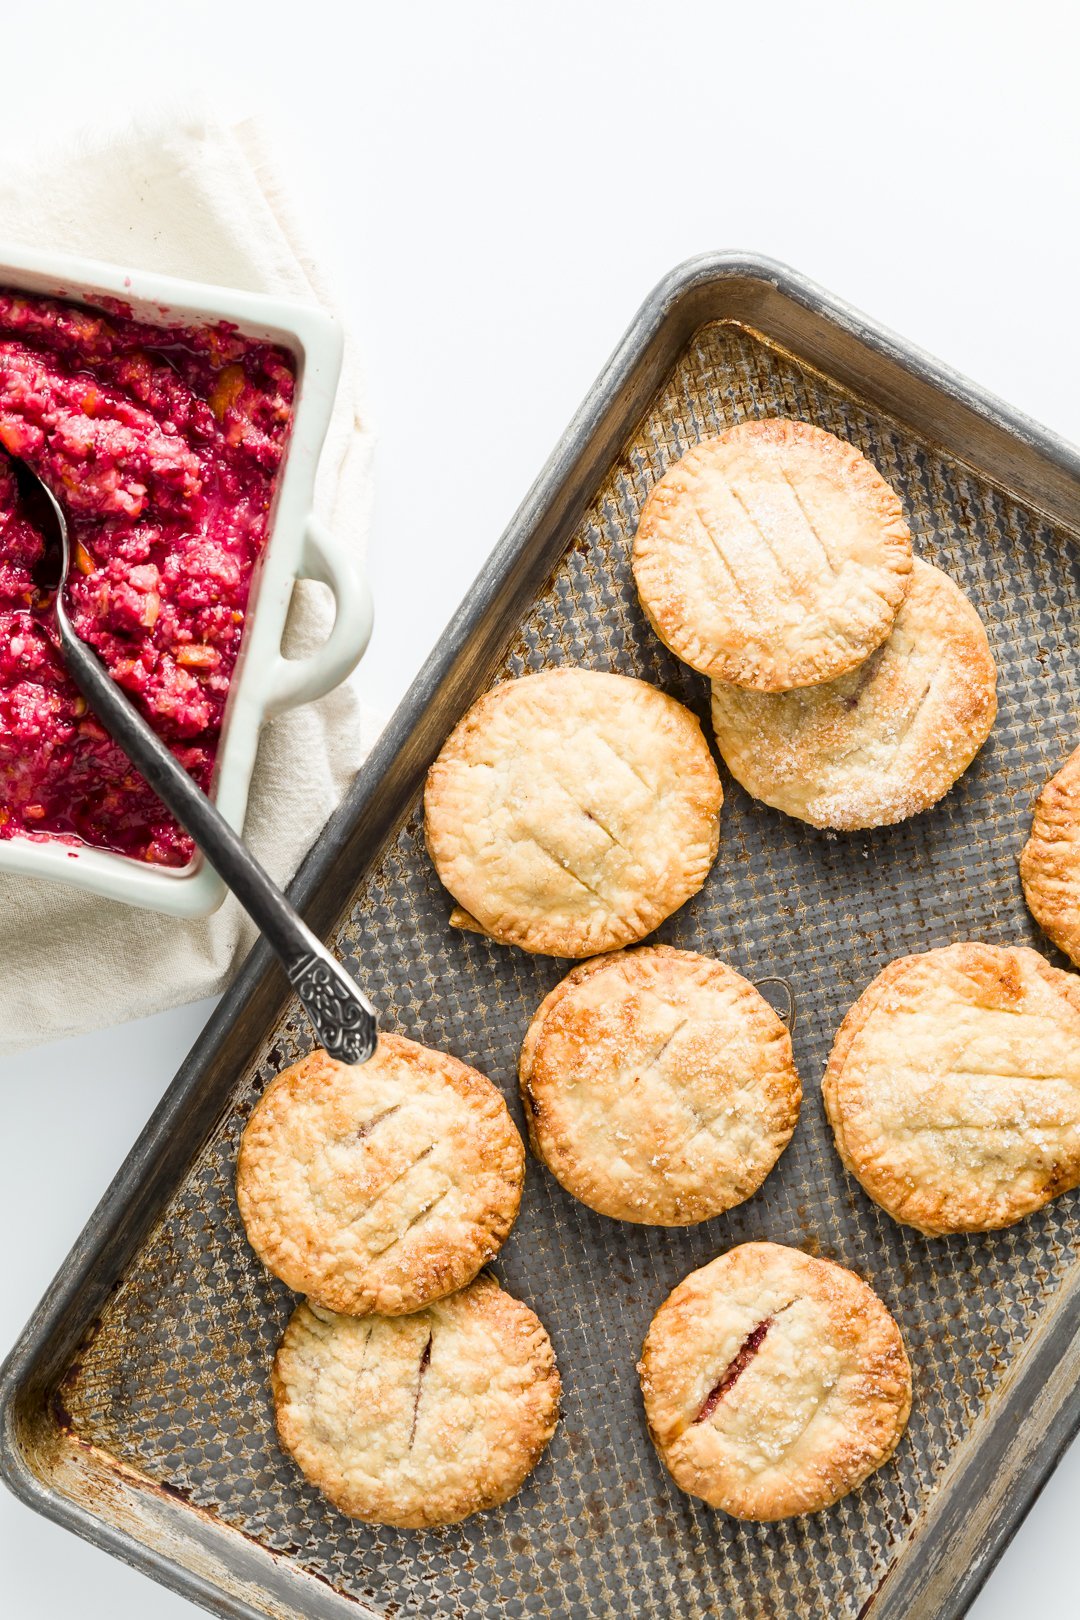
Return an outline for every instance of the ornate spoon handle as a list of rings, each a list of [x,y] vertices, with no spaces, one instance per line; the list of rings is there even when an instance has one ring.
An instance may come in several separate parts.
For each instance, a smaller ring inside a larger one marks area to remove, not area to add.
[[[364,1062],[373,1054],[377,1038],[377,1024],[374,1009],[339,962],[316,939],[313,950],[301,953],[288,963],[280,951],[288,978],[303,1005],[322,1045],[330,1056],[350,1064]]]

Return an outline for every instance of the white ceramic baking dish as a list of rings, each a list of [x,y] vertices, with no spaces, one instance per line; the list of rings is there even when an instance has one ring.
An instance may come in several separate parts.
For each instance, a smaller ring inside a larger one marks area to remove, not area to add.
[[[227,703],[212,789],[216,803],[234,828],[242,828],[261,726],[269,716],[320,697],[346,677],[362,656],[371,632],[371,605],[366,583],[353,560],[313,514],[314,481],[340,372],[342,347],[341,329],[327,313],[292,301],[183,281],[134,269],[0,244],[0,286],[97,305],[104,299],[121,299],[137,318],[163,326],[231,321],[244,335],[281,344],[296,358],[297,382],[294,422],[270,517],[268,540],[254,575],[244,638]],[[224,898],[224,884],[199,855],[184,869],[166,869],[102,850],[18,836],[0,843],[0,870],[58,881],[133,905],[187,918],[210,914]],[[304,660],[286,659],[280,645],[295,579],[315,578],[329,586],[335,598],[335,623],[324,644]]]

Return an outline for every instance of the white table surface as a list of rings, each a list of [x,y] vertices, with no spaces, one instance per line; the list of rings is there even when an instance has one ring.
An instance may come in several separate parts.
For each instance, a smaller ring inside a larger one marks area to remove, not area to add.
[[[99,117],[101,108],[206,91],[227,114],[266,110],[289,149],[289,166],[342,281],[368,356],[381,445],[374,575],[379,621],[365,669],[371,701],[392,708],[644,295],[669,267],[703,248],[752,247],[784,259],[1065,435],[1080,440],[1078,286],[1076,45],[1066,4],[906,0],[906,4],[676,4],[663,0],[546,0],[546,4],[191,3],[181,6],[41,0],[5,26],[4,131]],[[209,1003],[37,1051],[0,1066],[0,1226],[8,1259],[0,1312],[0,1352],[13,1340],[207,1016]],[[0,1614],[13,1620],[180,1620],[190,1606],[0,1495]],[[1013,1620],[1017,1612],[1078,1613],[1074,1536],[1080,1487],[1080,1446],[1059,1469],[972,1610],[976,1620]]]

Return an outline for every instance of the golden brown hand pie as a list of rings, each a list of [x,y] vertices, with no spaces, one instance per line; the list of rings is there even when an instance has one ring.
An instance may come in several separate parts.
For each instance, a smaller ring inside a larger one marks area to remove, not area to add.
[[[642,605],[658,635],[675,654],[710,677],[761,691],[774,691],[832,680],[859,665],[888,635],[906,590],[911,566],[911,537],[897,495],[855,447],[812,425],[783,418],[744,422],[695,447],[661,477],[646,502],[634,543],[633,570]]]
[[[932,806],[953,786],[988,737],[996,715],[996,673],[985,631],[975,608],[946,574],[916,559],[909,589],[888,640],[857,670],[827,684],[783,693],[752,693],[730,685],[713,684],[713,724],[721,754],[733,775],[755,798],[815,826],[846,831],[895,823]]]
[[[1076,750],[1045,786],[1035,804],[1031,832],[1020,858],[1020,871],[1027,903],[1036,921],[1053,943],[1080,966],[1080,749]]]
[[[555,1431],[561,1385],[549,1337],[534,1313],[485,1274],[460,1291],[410,1316],[351,1318],[302,1303],[289,1323],[273,1367],[273,1396],[280,1441],[307,1477],[342,1512],[370,1523],[416,1528],[450,1523],[508,1500],[534,1468]]]
[[[789,1141],[798,1117],[801,1089],[787,1028],[754,986],[723,962],[666,946],[645,946],[581,963],[544,999],[529,1028],[521,1052],[520,1079],[533,1149],[568,1191],[600,1214],[642,1223],[681,1225],[705,1220],[734,1206],[756,1191]]]
[[[849,1011],[835,1039],[823,1082],[824,1100],[842,1160],[870,1196],[895,1219],[931,1235],[1006,1227],[1080,1182],[1080,978],[1053,968],[1034,950],[966,942],[899,959],[883,970]]]
[[[618,675],[576,668],[561,668],[503,683],[482,696],[455,728],[429,772],[425,797],[427,845],[440,878],[468,916],[454,920],[528,951],[578,958],[641,939],[701,888],[717,851],[722,793],[715,764],[696,718],[675,700],[648,684]]]
[[[911,1406],[911,1372],[897,1324],[865,1282],[839,1265],[778,1244],[757,1241],[734,1248],[688,1276],[656,1312],[645,1340],[639,1371],[650,1433],[662,1460],[681,1489],[740,1519],[771,1520],[823,1510],[851,1491],[892,1456],[905,1429]]]
[[[268,1089],[245,1128],[238,1159],[236,1195],[249,1240],[266,1267],[291,1287],[333,1310],[353,1314],[410,1312],[469,1282],[502,1245],[517,1214],[524,1175],[524,1147],[500,1093],[484,1076],[453,1057],[398,1036],[383,1034],[370,1061],[350,1067],[318,1051],[283,1072]]]

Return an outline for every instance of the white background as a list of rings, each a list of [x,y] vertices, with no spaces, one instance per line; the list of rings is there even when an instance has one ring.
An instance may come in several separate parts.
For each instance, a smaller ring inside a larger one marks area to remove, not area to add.
[[[264,110],[285,146],[292,175],[342,283],[366,351],[380,436],[378,514],[373,569],[379,621],[365,669],[370,699],[392,708],[646,292],[678,260],[705,248],[753,247],[784,259],[1069,437],[1080,440],[1077,54],[1068,4],[963,3],[622,3],[382,4],[36,2],[4,16],[4,134],[100,120],[105,112],[202,90],[229,116]],[[205,1019],[209,1004],[38,1051],[0,1068],[0,1220],[5,1258],[0,1353],[11,1343]],[[16,1620],[167,1620],[194,1612],[184,1603],[1,1496],[0,1615]],[[1080,1447],[1058,1471],[974,1608],[975,1620],[1014,1620],[1018,1612],[1080,1614],[1075,1571]]]

